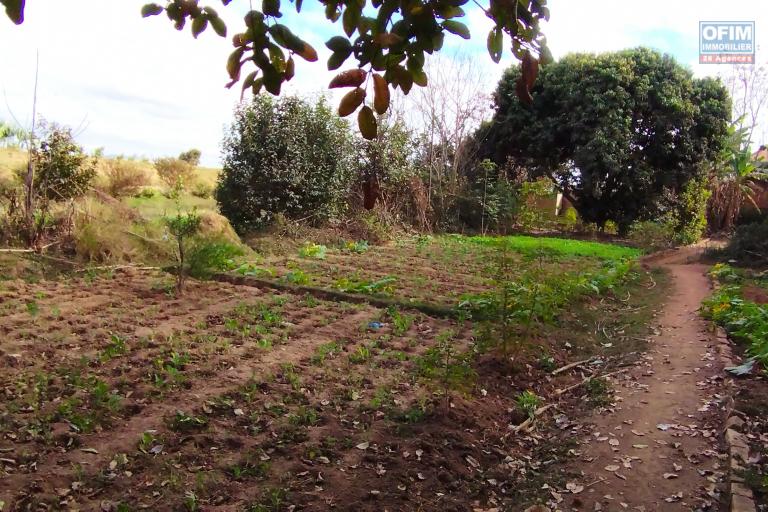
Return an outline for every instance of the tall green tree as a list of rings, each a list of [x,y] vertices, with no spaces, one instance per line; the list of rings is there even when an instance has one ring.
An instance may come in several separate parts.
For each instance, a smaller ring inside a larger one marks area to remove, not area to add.
[[[351,56],[356,66],[339,74],[333,86],[352,88],[339,105],[339,113],[344,116],[357,112],[360,131],[368,139],[376,138],[377,122],[374,113],[383,114],[389,107],[390,88],[400,88],[406,95],[414,84],[426,87],[428,79],[424,69],[426,57],[442,48],[446,34],[470,39],[470,29],[460,21],[466,14],[462,7],[470,0],[372,0],[369,6],[368,0],[320,0],[328,23],[341,22],[341,34],[328,39],[326,46],[333,52],[327,63],[329,70],[340,69]],[[281,20],[290,5],[301,15],[303,0],[262,0],[251,4],[259,8],[246,13],[242,30],[232,37],[233,51],[226,64],[230,87],[242,80],[242,88],[257,93],[263,89],[278,96],[283,84],[293,79],[295,70],[294,56],[310,62],[318,60],[318,52]],[[507,44],[515,57],[523,61],[525,78],[519,82],[520,97],[530,101],[530,90],[540,61],[547,62],[550,56],[538,22],[550,18],[546,0],[484,0],[475,2],[495,24],[487,36],[488,51],[493,61],[499,62]],[[212,6],[199,4],[199,0],[167,0],[164,4],[147,3],[140,12],[145,17],[165,14],[179,31],[189,26],[195,39],[210,26],[220,37],[227,37],[227,26]],[[25,0],[0,0],[9,18],[17,24],[24,23]],[[233,0],[220,0],[224,7],[230,6]]]
[[[671,57],[647,48],[637,48],[618,52],[601,54],[572,54],[542,69],[533,88],[533,101],[527,106],[516,100],[516,87],[521,75],[520,65],[508,69],[499,83],[495,97],[494,119],[477,133],[484,155],[503,165],[509,161],[527,166],[533,177],[548,176],[573,204],[584,220],[603,226],[609,220],[617,223],[624,234],[633,221],[658,215],[669,206],[668,197],[683,193],[691,180],[703,178],[706,173],[705,162],[715,159],[726,142],[731,100],[720,81],[708,78],[697,79]]]

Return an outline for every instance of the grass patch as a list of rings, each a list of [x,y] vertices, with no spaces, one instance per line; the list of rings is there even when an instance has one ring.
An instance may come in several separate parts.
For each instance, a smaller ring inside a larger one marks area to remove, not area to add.
[[[637,258],[643,253],[638,249],[617,245],[588,241],[547,237],[538,237],[517,235],[515,236],[499,237],[477,236],[464,238],[470,242],[482,245],[498,246],[504,245],[511,250],[526,255],[535,256],[542,251],[564,257],[593,257],[605,260],[617,260],[625,258]]]
[[[211,198],[202,198],[194,196],[190,194],[182,194],[177,205],[176,200],[158,194],[152,197],[135,197],[127,198],[126,202],[129,206],[138,210],[142,217],[150,220],[159,219],[172,213],[175,213],[179,208],[183,211],[190,211],[196,208],[199,212],[208,211],[217,212],[215,200]]]

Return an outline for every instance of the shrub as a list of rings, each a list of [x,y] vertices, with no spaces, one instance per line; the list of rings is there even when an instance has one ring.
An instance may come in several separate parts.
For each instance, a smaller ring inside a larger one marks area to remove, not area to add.
[[[142,189],[135,194],[135,197],[144,198],[154,198],[157,193],[156,189],[149,187],[147,187]]]
[[[96,173],[94,160],[84,153],[82,147],[75,142],[70,129],[56,124],[49,124],[42,123],[43,134],[39,149],[35,152],[33,157],[35,166],[35,187],[39,195],[50,200],[65,200],[81,196],[87,191]]]
[[[701,178],[690,180],[676,198],[673,209],[669,215],[675,239],[679,244],[688,245],[697,242],[706,231],[707,223],[707,203],[711,193],[708,189],[707,181]]]
[[[106,179],[105,191],[112,196],[117,198],[135,195],[145,187],[149,185],[149,177],[144,169],[134,162],[122,159],[104,161],[104,175]]]
[[[730,257],[755,266],[768,264],[768,219],[761,222],[738,226],[730,242],[725,251]]]
[[[326,220],[339,212],[350,181],[349,160],[350,149],[349,132],[346,123],[338,118],[322,99],[313,105],[295,97],[286,97],[275,100],[265,95],[258,95],[251,104],[239,106],[234,113],[234,120],[223,139],[223,167],[215,194],[220,210],[239,233],[261,229],[272,223],[279,213],[290,219]]]
[[[540,178],[534,181],[527,181],[522,183],[519,194],[520,194],[521,202],[516,217],[516,221],[521,230],[526,231],[543,228],[545,219],[544,211],[539,204],[539,201],[552,195],[554,188],[553,182],[547,178]]]
[[[578,214],[576,209],[572,207],[568,207],[565,211],[561,218],[561,228],[565,231],[574,231],[577,227],[579,223],[579,219]]]
[[[161,180],[171,189],[179,187],[183,189],[193,182],[194,178],[194,167],[187,162],[179,159],[170,158],[162,158],[155,160],[154,165]]]
[[[672,225],[667,222],[642,221],[634,223],[630,229],[629,239],[638,246],[648,251],[656,251],[670,248],[675,246],[676,234]]]
[[[354,174],[358,177],[351,202],[370,210],[377,206],[391,217],[397,217],[422,228],[427,227],[427,218],[428,198],[413,186],[420,185],[412,159],[416,143],[410,132],[402,121],[396,120],[382,119],[377,137],[371,141],[356,137],[353,143],[355,156],[354,161]]]
[[[175,216],[163,218],[168,230],[176,244],[176,264],[177,262],[176,275],[177,278],[176,287],[178,293],[182,293],[188,270],[187,254],[189,247],[190,239],[199,232],[201,224],[201,219],[195,210],[183,214],[179,211]]]
[[[205,199],[207,199],[211,197],[213,193],[213,187],[205,183],[201,182],[196,182],[194,186],[192,187],[191,192],[193,196]]]
[[[178,158],[180,160],[186,162],[192,166],[196,168],[199,164],[201,156],[201,151],[197,149],[191,149],[181,153]]]
[[[489,229],[504,233],[509,232],[516,224],[523,204],[519,184],[511,180],[491,160],[483,160],[470,178],[475,181],[470,182],[467,196],[459,199],[456,204],[460,221],[465,225],[474,229],[479,229],[484,232]]]
[[[208,239],[200,237],[196,237],[191,243],[187,255],[187,266],[189,275],[199,279],[206,279],[216,272],[221,272],[231,270],[237,267],[236,258],[244,254],[243,248],[226,240],[218,239]]]

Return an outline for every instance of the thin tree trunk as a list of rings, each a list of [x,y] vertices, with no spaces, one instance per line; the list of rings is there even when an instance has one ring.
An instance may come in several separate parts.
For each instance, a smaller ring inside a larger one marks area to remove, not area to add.
[[[25,180],[25,218],[27,233],[27,242],[30,247],[35,243],[36,236],[34,223],[35,193],[34,187],[35,155],[36,153],[35,140],[36,107],[37,97],[39,66],[39,51],[36,56],[36,69],[33,95],[32,116],[32,123],[29,138],[29,155]]]

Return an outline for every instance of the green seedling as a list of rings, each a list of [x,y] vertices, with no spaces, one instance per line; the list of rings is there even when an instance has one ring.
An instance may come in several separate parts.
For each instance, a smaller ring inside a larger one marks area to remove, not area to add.
[[[182,411],[178,411],[169,421],[169,428],[178,432],[183,432],[198,431],[207,428],[207,421],[205,418],[188,415]]]
[[[530,390],[526,390],[518,395],[516,399],[516,404],[530,419],[534,419],[536,410],[540,406],[541,402],[540,397]]]
[[[401,313],[395,306],[390,306],[387,310],[387,314],[392,322],[393,328],[393,334],[396,336],[402,336],[410,329],[413,324],[415,316]]]
[[[335,342],[330,342],[321,345],[317,348],[311,359],[311,363],[314,365],[321,365],[325,362],[326,358],[333,357],[341,351],[341,348],[339,344]]]
[[[299,256],[303,258],[314,259],[325,259],[327,250],[327,246],[312,243],[308,243],[301,247],[298,252]]]
[[[371,359],[371,353],[370,348],[364,345],[360,345],[356,351],[349,355],[349,362],[356,364],[361,364]]]
[[[127,353],[127,348],[125,339],[116,334],[111,334],[109,342],[101,354],[101,360],[106,362],[111,359]]]

